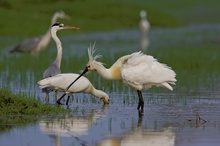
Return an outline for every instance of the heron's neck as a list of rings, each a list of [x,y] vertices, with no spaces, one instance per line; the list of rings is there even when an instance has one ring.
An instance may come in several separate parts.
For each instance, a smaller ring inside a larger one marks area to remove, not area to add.
[[[56,22],[58,18],[56,14],[54,14],[51,20],[51,25],[52,25]]]
[[[62,55],[62,45],[60,44],[58,45],[57,46],[57,55],[55,60],[54,63],[55,64],[58,66],[59,69],[61,65]]]
[[[56,32],[53,32],[52,30],[51,35],[56,44],[57,48],[57,55],[55,60],[54,63],[55,64],[60,68],[61,64],[62,56],[62,44],[59,38],[57,37]]]
[[[46,32],[46,34],[43,36],[49,38],[49,41],[51,37],[50,37],[52,34],[51,34],[51,27],[56,21],[58,19],[57,15],[54,14],[51,20],[51,24],[47,32]],[[56,32],[55,33],[56,33]],[[56,34],[55,34],[56,35]]]
[[[45,41],[46,46],[50,41],[51,37],[50,31],[50,27],[46,33],[45,33],[43,37],[45,38],[42,40],[46,40]]]

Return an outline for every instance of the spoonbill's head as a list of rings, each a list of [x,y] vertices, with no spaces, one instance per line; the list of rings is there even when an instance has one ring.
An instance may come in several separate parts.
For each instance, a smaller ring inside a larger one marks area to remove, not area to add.
[[[102,62],[95,61],[97,60],[97,59],[102,57],[102,56],[98,54],[94,56],[95,50],[94,48],[95,44],[92,46],[90,45],[89,49],[88,47],[88,54],[89,60],[86,66],[86,67],[88,70],[89,71],[98,71],[96,70],[104,67]]]
[[[100,68],[104,68],[104,67],[101,62],[96,61],[96,59],[100,58],[102,56],[100,55],[96,55],[94,58],[93,55],[95,51],[94,49],[95,43],[92,48],[90,44],[90,48],[89,46],[88,51],[89,60],[86,66],[86,67],[82,73],[69,85],[71,86],[73,84],[82,76],[87,72],[90,71],[96,71],[100,69]],[[103,98],[104,103],[108,103],[108,99],[107,101],[108,96],[108,95],[101,98],[102,100]]]

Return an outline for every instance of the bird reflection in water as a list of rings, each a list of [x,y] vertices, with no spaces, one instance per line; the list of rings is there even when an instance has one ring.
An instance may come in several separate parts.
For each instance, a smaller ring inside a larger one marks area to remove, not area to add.
[[[46,119],[42,120],[39,122],[40,130],[41,131],[49,136],[49,137],[54,139],[56,146],[60,146],[61,144],[60,137],[72,137],[76,139],[81,145],[84,145],[85,143],[84,141],[80,139],[80,136],[89,134],[88,133],[88,129],[89,130],[93,123],[106,117],[107,110],[108,106],[106,105],[105,105],[99,110],[91,110],[91,114],[90,112],[86,112],[90,114],[82,115],[79,114],[80,112],[77,113],[77,116],[74,112],[72,115],[69,115],[64,117],[60,117],[53,119]]]
[[[107,137],[108,138],[103,139],[97,143],[97,146],[174,146],[175,144],[175,134],[172,127],[168,127],[160,129],[161,130],[151,129],[145,129],[141,127],[143,118],[143,114],[140,112],[139,111],[138,123],[137,121],[137,126],[134,130],[124,133],[120,135]]]

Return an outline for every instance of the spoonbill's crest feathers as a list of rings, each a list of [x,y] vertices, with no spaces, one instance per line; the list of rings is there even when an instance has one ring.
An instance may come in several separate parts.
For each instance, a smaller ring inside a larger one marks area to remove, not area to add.
[[[96,52],[95,47],[95,42],[93,46],[90,45],[89,49],[88,47],[88,55],[90,64],[92,62],[94,62],[102,66],[103,66],[103,63],[101,62],[95,61],[98,59],[102,57],[102,55],[98,54],[94,56],[95,50]]]
[[[95,61],[103,56],[99,54],[96,55],[94,56],[94,53],[95,53],[96,49],[95,49],[95,42],[93,46],[90,45],[90,47],[88,48],[88,56],[89,56],[89,61],[93,61],[93,60]],[[94,57],[93,56],[94,56]]]

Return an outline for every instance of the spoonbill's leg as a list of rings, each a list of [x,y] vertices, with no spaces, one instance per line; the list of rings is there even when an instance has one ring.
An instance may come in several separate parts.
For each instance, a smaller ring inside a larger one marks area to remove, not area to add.
[[[59,104],[60,106],[61,102],[60,103],[61,100],[66,94],[65,93],[56,101],[58,105]]]
[[[138,95],[139,99],[139,101],[137,109],[140,110],[140,107],[142,112],[143,112],[144,105],[144,101],[142,96],[142,92],[139,90],[137,90]]]
[[[66,102],[66,104],[67,106],[70,98],[70,95],[69,94]]]

